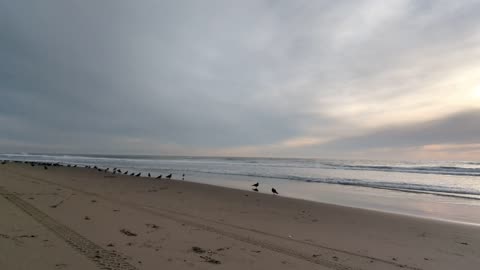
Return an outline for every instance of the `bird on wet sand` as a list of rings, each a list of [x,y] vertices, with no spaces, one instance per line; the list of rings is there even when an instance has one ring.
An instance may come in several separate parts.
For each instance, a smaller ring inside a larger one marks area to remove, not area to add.
[[[124,175],[127,175],[128,173],[128,171],[126,171],[125,170]]]
[[[275,188],[272,188],[271,192],[272,190],[272,194],[273,193],[278,195],[278,193]]]
[[[161,179],[162,177],[162,175],[158,175],[160,176],[156,177],[156,179]]]
[[[258,181],[257,183],[252,185],[252,187],[253,185],[256,189],[259,185]]]
[[[131,176],[134,176],[135,174],[133,172],[129,175]]]
[[[170,174],[166,176],[166,178],[171,179],[172,178],[172,174]]]
[[[148,173],[148,177],[151,177],[151,175],[152,174]]]
[[[182,180],[184,180],[185,176],[185,174],[182,174]]]
[[[141,176],[141,173],[139,173],[134,176],[138,177]]]

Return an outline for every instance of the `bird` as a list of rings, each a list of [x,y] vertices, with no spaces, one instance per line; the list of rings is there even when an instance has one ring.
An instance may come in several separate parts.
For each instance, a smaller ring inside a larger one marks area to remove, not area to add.
[[[48,170],[47,166],[44,166],[44,170]]]
[[[185,174],[182,174],[182,180],[184,180],[185,176]]]
[[[118,174],[119,173],[121,173],[123,172],[119,169],[117,169]]]
[[[166,176],[166,178],[171,179],[172,178],[172,174],[170,174]]]
[[[126,171],[125,170],[124,175],[127,175],[128,173],[128,171]]]
[[[151,177],[151,175],[152,174],[148,173],[148,177]]]
[[[141,176],[141,173],[139,173],[134,176],[138,177]]]
[[[129,175],[131,176],[134,176],[135,174],[133,172]]]
[[[162,175],[158,175],[160,176],[156,177],[156,179],[161,179],[162,177]]]
[[[252,189],[252,190],[256,192],[260,191],[256,188]]]
[[[252,185],[252,187],[253,185],[256,189],[259,185],[258,181],[257,183]]]
[[[271,189],[272,193],[279,195],[278,194],[278,193],[275,188],[273,188]]]

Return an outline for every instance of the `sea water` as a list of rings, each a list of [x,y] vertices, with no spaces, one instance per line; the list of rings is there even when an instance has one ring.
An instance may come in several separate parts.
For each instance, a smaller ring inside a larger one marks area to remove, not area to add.
[[[273,186],[281,195],[296,198],[328,203],[434,218],[480,224],[480,162],[468,161],[401,161],[310,159],[284,158],[200,157],[150,156],[79,155],[51,154],[22,154],[0,154],[0,159],[24,161],[58,162],[62,164],[95,165],[101,168],[118,168],[123,171],[149,173],[154,177],[171,173],[174,179],[181,179],[185,173],[185,180],[239,189],[250,190],[253,183],[260,182],[259,192],[270,193]]]

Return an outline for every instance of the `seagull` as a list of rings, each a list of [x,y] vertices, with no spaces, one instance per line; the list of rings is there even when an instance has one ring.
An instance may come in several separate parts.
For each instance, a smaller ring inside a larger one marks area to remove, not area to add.
[[[253,185],[256,189],[259,185],[258,181],[257,183],[252,185],[252,187]]]
[[[172,174],[170,174],[166,176],[166,178],[171,179],[172,178]]]
[[[119,173],[121,173],[123,172],[119,169],[117,169],[118,174]]]
[[[252,190],[256,192],[260,191],[256,188],[252,189]]]
[[[156,177],[156,179],[161,179],[162,177],[162,175],[158,175],[160,176]]]
[[[275,188],[272,188],[271,192],[272,190],[272,194],[273,193],[278,195],[278,193]]]
[[[127,175],[128,173],[128,171],[126,171],[125,170],[124,175]]]

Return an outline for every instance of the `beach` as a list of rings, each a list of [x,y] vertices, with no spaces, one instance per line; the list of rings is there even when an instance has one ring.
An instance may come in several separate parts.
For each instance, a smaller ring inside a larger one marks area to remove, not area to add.
[[[0,269],[267,269],[476,269],[480,263],[480,226],[427,219],[296,199],[279,196],[185,181],[174,179],[170,180],[105,173],[93,169],[79,168],[32,166],[20,163],[8,163],[0,166]]]

